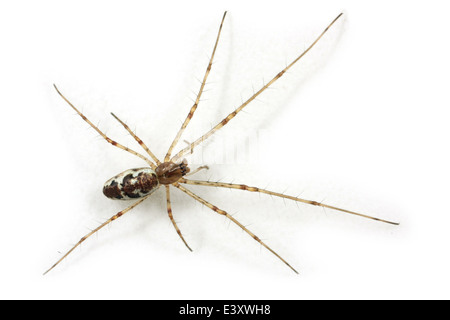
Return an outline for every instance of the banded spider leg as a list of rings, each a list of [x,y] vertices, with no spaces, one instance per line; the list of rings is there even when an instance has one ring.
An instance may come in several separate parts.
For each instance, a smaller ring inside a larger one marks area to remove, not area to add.
[[[118,143],[107,136],[97,127],[81,112],[60,92],[55,84],[54,88],[64,101],[86,122],[109,143],[142,159],[154,170],[156,170],[161,167],[161,162],[150,150],[147,146],[126,124],[113,113],[111,114],[130,134],[147,153],[153,160],[153,162],[143,155],[133,150]],[[225,12],[222,19],[214,48],[198,94],[194,105],[192,106],[188,116],[179,131],[171,146],[169,148],[166,158],[169,158],[173,148],[178,142],[183,132],[193,115],[198,105],[211,68],[213,60],[226,14]],[[77,247],[89,237],[104,227],[141,203],[150,196],[150,193],[124,210],[121,211],[83,237],[66,253],[51,267],[43,274],[46,274],[61,262]],[[166,191],[167,209],[168,215],[176,231],[180,238],[189,250],[192,251],[182,235],[173,217],[171,205],[169,185],[166,185]],[[189,174],[189,170],[186,170],[183,175],[187,174],[191,175],[203,169],[208,169],[208,166],[201,166]],[[159,184],[155,189],[158,189]]]
[[[130,206],[114,215],[102,224],[84,236],[67,252],[52,266],[46,271],[45,270],[44,275],[46,274],[54,268],[62,261],[80,245],[88,238],[97,232],[104,227],[120,217],[141,203],[149,197],[150,195],[147,196],[142,198],[134,203]]]
[[[291,200],[334,210],[394,225],[398,225],[398,223],[340,208],[315,201],[308,200],[279,193],[255,187],[251,187],[241,184],[235,184],[206,181],[190,180],[182,178],[174,186],[217,213],[224,215],[231,220],[282,261],[294,271],[297,272],[291,265],[263,242],[249,230],[226,212],[218,208],[182,186],[181,184],[188,184],[214,187],[231,188],[244,190],[254,192],[264,193]],[[317,38],[313,41],[311,45],[259,90],[237,108],[211,129],[199,138],[173,156],[170,161],[176,162],[180,160],[183,156],[189,153],[193,153],[195,147],[201,144],[215,133],[222,128],[258,96],[268,88],[308,52],[310,51],[329,29],[342,15],[342,12],[331,22]],[[197,104],[194,104],[179,133],[172,144],[170,151],[172,150],[182,132],[186,127],[196,109]],[[169,151],[166,157],[170,155]]]

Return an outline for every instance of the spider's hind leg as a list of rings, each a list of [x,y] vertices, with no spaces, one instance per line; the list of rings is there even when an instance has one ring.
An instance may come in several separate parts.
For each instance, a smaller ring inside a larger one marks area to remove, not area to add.
[[[151,194],[150,194],[146,196],[137,201],[127,208],[117,213],[95,229],[90,232],[83,237],[66,253],[51,267],[44,273],[44,275],[46,274],[54,268],[62,261],[82,243],[88,238],[97,232],[104,227],[120,217],[141,203],[148,198]]]
[[[143,141],[130,129],[126,123],[125,123],[120,119],[113,113],[111,111],[111,114],[129,133],[139,144],[151,157],[154,161],[155,161],[156,165],[160,165],[161,163],[158,158],[154,155]],[[153,165],[152,168],[154,169],[157,167]]]
[[[66,103],[74,110],[75,110],[78,115],[87,123],[99,134],[103,137],[106,141],[114,146],[126,151],[142,159],[148,163],[153,169],[155,166],[152,161],[143,155],[129,148],[124,146],[113,140],[107,136],[96,126],[81,112],[61,93],[55,84],[53,86],[57,92]]]

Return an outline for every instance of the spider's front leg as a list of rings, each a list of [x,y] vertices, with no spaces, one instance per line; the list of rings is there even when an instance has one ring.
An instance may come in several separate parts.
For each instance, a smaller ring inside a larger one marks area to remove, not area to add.
[[[213,61],[218,44],[222,28],[227,12],[225,12],[222,19],[219,29],[214,47],[202,82],[196,99],[194,104],[191,108],[186,118],[169,148],[167,153],[164,159],[165,163],[169,161],[173,150],[180,138],[193,116],[197,108],[206,83],[208,77],[211,70]]]
[[[286,72],[309,52],[331,27],[344,13],[341,13],[330,23],[320,35],[316,38],[312,44],[287,66],[277,74],[266,84],[226,117],[220,122],[199,138],[173,156],[171,160],[175,162],[182,158],[185,154],[189,153],[193,153],[194,148],[198,145],[202,144],[206,140],[227,124],[240,112],[248,105],[267,89],[275,82],[283,76]]]

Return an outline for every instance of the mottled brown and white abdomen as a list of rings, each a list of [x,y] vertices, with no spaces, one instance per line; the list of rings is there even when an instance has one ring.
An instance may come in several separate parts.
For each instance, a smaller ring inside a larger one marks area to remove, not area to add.
[[[127,170],[117,175],[105,182],[103,189],[103,192],[105,196],[111,199],[126,200],[134,199],[143,197],[151,193],[157,189],[159,185],[159,182],[155,171],[150,168],[138,168]]]

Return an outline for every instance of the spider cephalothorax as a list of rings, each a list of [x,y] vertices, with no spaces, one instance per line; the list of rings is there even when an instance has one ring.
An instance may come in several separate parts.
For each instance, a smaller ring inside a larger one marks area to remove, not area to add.
[[[176,182],[182,178],[185,175],[191,171],[187,165],[187,161],[184,159],[181,163],[177,164],[170,161],[162,163],[155,169],[158,179],[161,184],[168,185]]]

